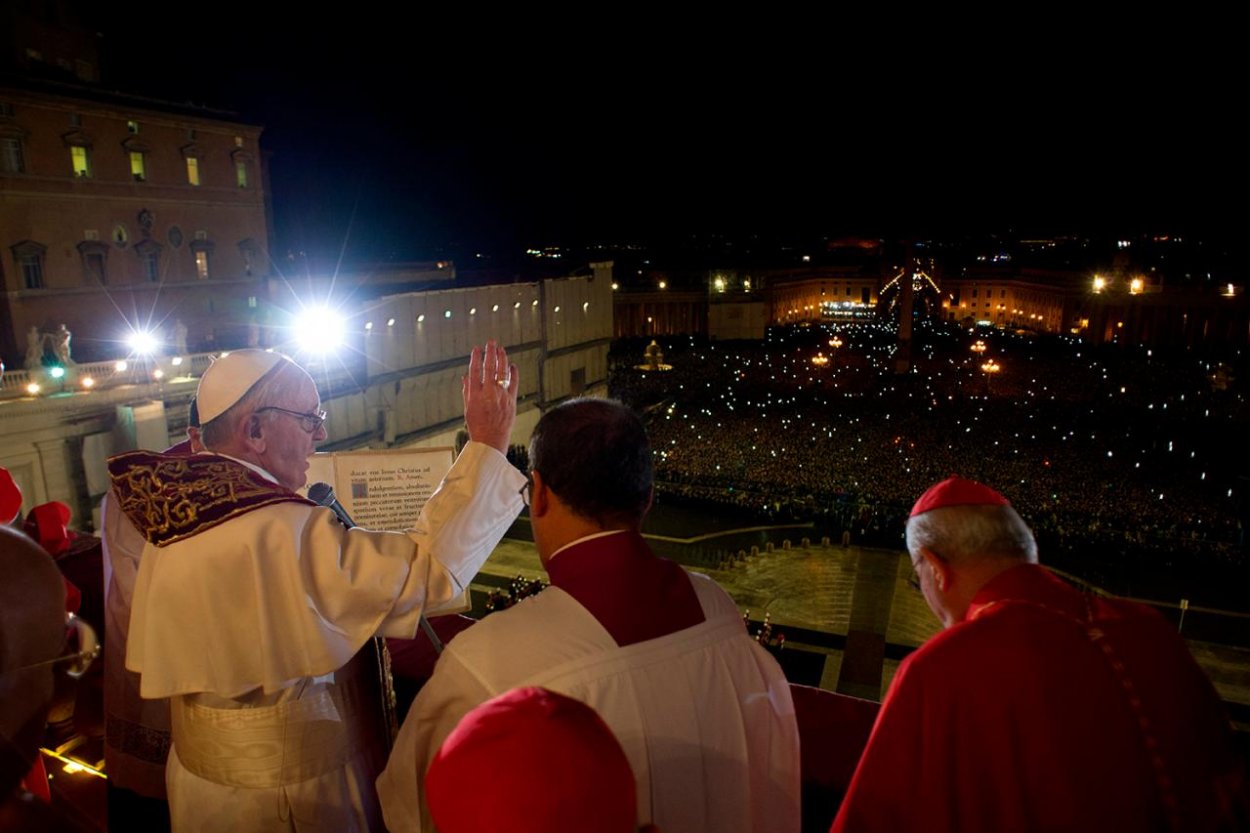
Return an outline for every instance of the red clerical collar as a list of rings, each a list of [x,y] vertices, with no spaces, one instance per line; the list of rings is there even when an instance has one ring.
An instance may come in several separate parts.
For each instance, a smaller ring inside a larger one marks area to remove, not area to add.
[[[701,623],[705,618],[690,579],[679,564],[654,556],[639,533],[630,531],[617,535],[593,537],[579,542],[563,550],[546,565],[551,583],[569,594],[592,614],[619,645],[623,646],[664,636]]]
[[[1015,601],[1023,601],[1053,609],[1079,618],[1083,613],[1083,608],[1077,603],[1081,594],[1039,564],[1022,564],[1004,571],[992,579],[976,593],[969,608],[966,620],[971,621],[989,609],[999,604]]]

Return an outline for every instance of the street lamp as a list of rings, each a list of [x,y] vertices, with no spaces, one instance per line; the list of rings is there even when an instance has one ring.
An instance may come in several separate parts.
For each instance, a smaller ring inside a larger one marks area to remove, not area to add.
[[[837,351],[843,345],[843,341],[836,335],[828,341],[829,346],[833,349],[833,364],[836,369]]]
[[[986,375],[986,392],[988,397],[991,389],[991,380],[993,376],[1001,370],[1001,366],[995,360],[991,359],[981,365],[981,369]]]

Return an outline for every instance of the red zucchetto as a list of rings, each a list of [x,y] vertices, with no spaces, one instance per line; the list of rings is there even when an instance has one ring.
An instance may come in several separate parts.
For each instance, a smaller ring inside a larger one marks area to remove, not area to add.
[[[632,770],[617,739],[595,711],[580,701],[538,687],[517,688],[470,710],[444,742],[425,775],[426,796],[432,818],[441,833],[467,833],[580,831],[584,833],[634,833],[636,826],[636,789]]]
[[[979,505],[992,506],[1010,506],[1009,501],[998,492],[978,482],[953,475],[931,487],[923,493],[914,505],[910,513],[910,518],[936,509],[957,506]]]

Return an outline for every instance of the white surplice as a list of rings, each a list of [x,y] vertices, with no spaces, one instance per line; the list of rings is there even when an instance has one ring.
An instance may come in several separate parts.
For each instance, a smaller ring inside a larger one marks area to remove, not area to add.
[[[661,831],[721,833],[794,832],[800,828],[800,783],[798,735],[788,683],[776,661],[746,633],[740,613],[728,595],[706,576],[690,574],[706,621],[666,636],[621,647],[581,604],[555,585],[505,611],[496,612],[452,640],[406,718],[378,787],[387,827],[393,833],[433,830],[421,791],[425,771],[445,738],[468,711],[486,700],[517,687],[538,686],[573,697],[593,707],[613,731],[626,753],[637,782],[638,823],[655,823]]]

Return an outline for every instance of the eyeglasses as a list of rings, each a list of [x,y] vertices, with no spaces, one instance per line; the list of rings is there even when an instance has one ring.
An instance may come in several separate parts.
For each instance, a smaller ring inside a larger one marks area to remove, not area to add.
[[[88,671],[93,661],[101,654],[101,644],[93,627],[72,613],[66,613],[66,626],[76,632],[77,636],[78,651],[50,659],[11,669],[5,675],[20,671],[64,663],[69,663],[66,673],[76,680]]]
[[[310,434],[314,433],[323,426],[328,417],[327,412],[321,409],[308,413],[295,411],[274,406],[269,406],[257,409],[256,414],[268,411],[274,411],[288,415],[298,419],[301,427],[304,431]]]
[[[526,483],[519,489],[519,493],[522,499],[524,506],[529,507],[531,496],[531,492],[533,485],[532,477],[528,474],[526,474]]]

